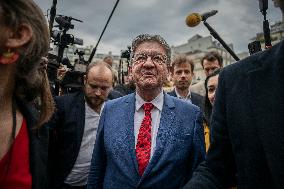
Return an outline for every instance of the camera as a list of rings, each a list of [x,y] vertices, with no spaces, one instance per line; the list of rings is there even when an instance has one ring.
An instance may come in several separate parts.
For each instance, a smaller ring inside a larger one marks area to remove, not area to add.
[[[69,46],[69,44],[73,45],[75,44],[79,45],[83,45],[83,40],[79,38],[75,38],[72,34],[65,34],[64,36],[62,31],[60,31],[54,30],[56,31],[52,31],[52,37],[54,40],[54,44],[56,44],[56,45],[60,43],[68,44]]]
[[[83,21],[67,16],[59,15],[54,19],[58,25],[54,26],[59,28],[59,30],[53,30],[51,33],[51,39],[54,44],[58,50],[57,55],[49,54],[48,59],[49,59],[48,70],[48,75],[50,82],[53,87],[55,95],[59,95],[59,85],[64,93],[69,93],[75,91],[82,88],[83,84],[83,75],[85,74],[87,63],[83,58],[84,52],[78,50],[74,53],[79,55],[79,59],[76,60],[74,65],[71,64],[68,58],[63,58],[64,51],[69,45],[73,45],[75,44],[79,45],[83,45],[83,40],[75,37],[71,34],[66,32],[70,29],[74,29],[74,25],[70,22],[73,20],[80,22]],[[60,80],[58,80],[57,75],[58,69],[62,64],[67,66],[69,69],[65,74],[65,76]]]
[[[130,61],[131,55],[131,47],[129,46],[128,45],[127,50],[121,50],[121,54],[119,63],[118,72],[118,83],[120,84],[124,84],[124,76],[127,75],[128,75],[128,69]],[[125,67],[125,63],[127,64]],[[126,58],[126,62],[125,60]],[[126,66],[126,70],[125,68]]]
[[[250,43],[249,42],[248,47],[249,51],[250,55],[251,55],[258,52],[262,51],[260,42],[258,41],[254,41]]]
[[[121,53],[121,58],[127,58],[125,59],[130,60],[131,51],[131,47],[130,46],[126,47],[129,49],[125,50],[122,50]]]

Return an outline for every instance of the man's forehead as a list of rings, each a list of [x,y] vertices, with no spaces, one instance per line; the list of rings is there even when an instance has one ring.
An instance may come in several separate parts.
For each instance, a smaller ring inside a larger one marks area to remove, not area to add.
[[[175,64],[174,67],[175,70],[182,69],[190,69],[191,67],[192,66],[188,63],[184,62],[185,63]]]
[[[156,53],[165,54],[166,52],[166,51],[163,45],[156,41],[145,41],[143,42],[136,46],[138,47],[136,48],[134,53],[136,54],[137,53]]]
[[[203,63],[204,66],[211,66],[215,65],[220,66],[218,60],[216,60],[212,61],[205,59]]]
[[[88,82],[90,85],[104,87],[108,87],[112,85],[111,81],[110,81],[106,79],[91,79],[93,80],[88,80]]]
[[[110,73],[106,72],[106,73],[89,74],[88,73],[88,77],[87,77],[89,80],[96,81],[108,80],[112,80],[112,73]]]
[[[87,77],[93,77],[97,76],[104,77],[112,77],[112,72],[109,68],[101,66],[96,66],[92,67],[89,71],[87,75]]]

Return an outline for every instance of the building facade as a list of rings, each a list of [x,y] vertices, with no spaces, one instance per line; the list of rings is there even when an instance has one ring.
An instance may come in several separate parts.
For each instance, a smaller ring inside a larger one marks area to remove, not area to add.
[[[271,24],[270,31],[271,42],[272,46],[273,46],[278,43],[282,40],[284,39],[284,22],[278,22],[272,25]],[[262,49],[265,49],[265,41],[263,32],[261,32],[256,34],[256,38],[255,36],[252,40],[260,41]]]

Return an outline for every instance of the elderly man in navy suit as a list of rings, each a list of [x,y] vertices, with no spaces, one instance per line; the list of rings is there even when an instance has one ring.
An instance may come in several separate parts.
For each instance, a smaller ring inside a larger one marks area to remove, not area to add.
[[[190,178],[192,173],[199,163],[205,159],[204,137],[202,123],[202,115],[199,108],[189,103],[185,103],[181,100],[170,96],[162,91],[162,87],[168,73],[167,66],[170,62],[171,51],[169,46],[163,38],[157,35],[153,35],[143,34],[136,37],[132,44],[132,73],[137,86],[136,92],[118,99],[107,102],[104,108],[99,125],[98,132],[91,165],[87,189],[94,189],[107,188],[105,189],[118,188],[128,189],[137,188],[158,188],[169,189],[182,187]]]

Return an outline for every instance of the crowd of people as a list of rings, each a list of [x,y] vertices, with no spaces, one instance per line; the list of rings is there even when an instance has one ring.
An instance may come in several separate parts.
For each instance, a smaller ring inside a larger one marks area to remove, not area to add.
[[[209,52],[202,58],[201,63],[206,79],[193,85],[194,69],[195,65],[189,56],[182,54],[172,57],[170,45],[160,35],[142,34],[132,40],[129,73],[126,84],[117,84],[117,72],[112,68],[113,62],[112,57],[105,57],[102,61],[88,64],[81,89],[68,94],[52,95],[46,70],[48,62],[46,58],[49,48],[49,31],[43,13],[33,0],[4,1],[0,3],[0,95],[0,189],[112,189],[116,188],[131,189],[137,188],[146,189],[150,188],[173,189],[177,188],[192,189],[211,189],[236,187],[240,189],[255,188],[281,189],[284,184],[284,126],[284,90],[282,82],[284,81],[284,40],[268,50],[256,54],[224,68],[222,57],[216,52]],[[58,79],[64,78],[65,70],[61,66],[57,73]],[[278,5],[283,8],[284,3],[280,0]],[[169,92],[164,91],[165,86],[170,88]]]

